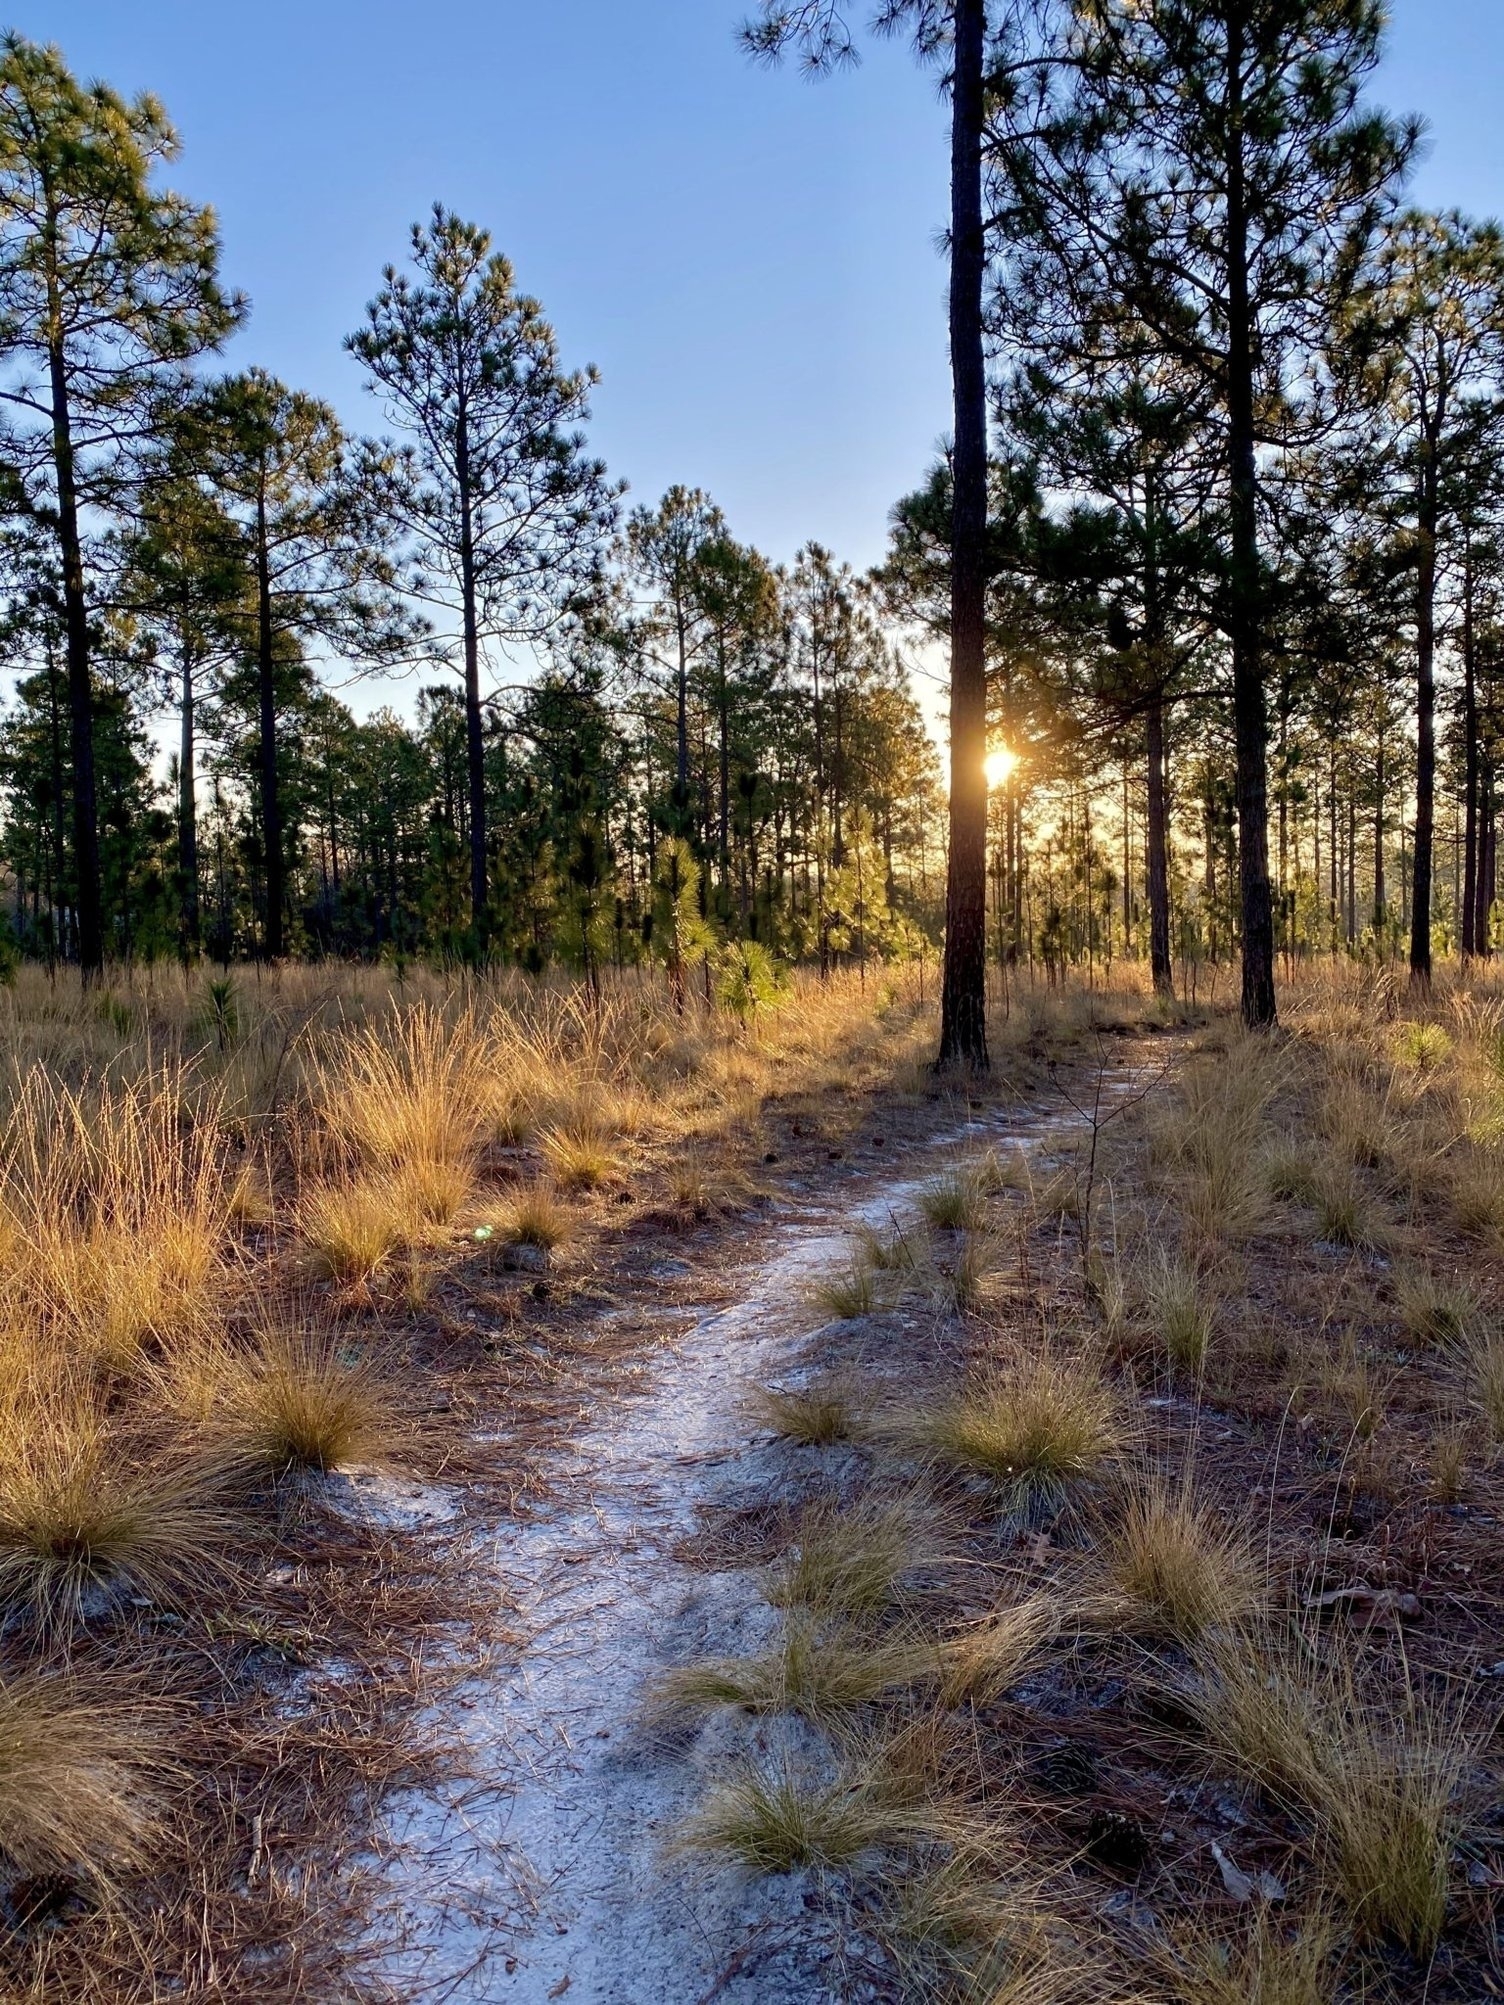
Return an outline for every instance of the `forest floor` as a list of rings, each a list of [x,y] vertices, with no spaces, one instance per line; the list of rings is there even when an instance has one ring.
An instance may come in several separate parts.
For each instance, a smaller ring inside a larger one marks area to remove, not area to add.
[[[1384,986],[1320,982],[1290,1001],[1280,1037],[1248,1040],[1225,1015],[1164,1021],[1097,999],[1067,1037],[1037,1012],[1032,1060],[970,1107],[881,1092],[817,1095],[766,1111],[769,1179],[757,1211],[666,1243],[650,1216],[594,1244],[595,1300],[559,1314],[577,1344],[572,1427],[553,1439],[524,1512],[485,1523],[465,1570],[506,1613],[493,1660],[455,1682],[428,1722],[451,1754],[446,1774],[388,1796],[368,1889],[383,1948],[367,1978],[392,1998],[686,2005],[964,1999],[978,2005],[1469,2005],[1503,1994],[1504,1815],[1498,1750],[1504,1345],[1497,1308],[1504,1240],[1504,1011],[1487,993],[1454,990],[1423,1016],[1399,1011]]]
[[[1504,994],[1487,970],[1451,971],[1417,1004],[1379,970],[1332,964],[1288,985],[1277,1036],[1248,1038],[1225,1009],[1174,1006],[1136,987],[1019,988],[994,1014],[995,1076],[969,1093],[927,1071],[934,1022],[919,980],[807,984],[753,1025],[672,1009],[647,983],[591,1000],[565,987],[291,970],[226,994],[190,980],[73,997],[25,977],[0,1010],[10,1080],[0,1219],[7,1261],[0,1452],[0,1998],[22,2005],[411,2005],[567,1998],[623,2005],[1472,2005],[1504,1994],[1504,1816],[1498,1731],[1504,1693]]]
[[[770,1536],[814,1499],[859,1489],[865,1458],[848,1442],[797,1446],[758,1418],[758,1386],[806,1387],[837,1369],[860,1370],[868,1393],[912,1379],[934,1319],[916,1310],[889,1318],[821,1314],[818,1288],[849,1265],[853,1234],[915,1229],[920,1189],[988,1146],[1025,1149],[1033,1160],[1082,1127],[1082,1116],[1054,1095],[1049,1104],[978,1108],[960,1123],[874,1107],[840,1160],[784,1169],[755,1221],[695,1235],[670,1251],[635,1234],[619,1247],[608,1321],[614,1358],[603,1373],[582,1361],[584,1424],[548,1466],[544,1502],[473,1534],[474,1564],[508,1618],[509,1646],[491,1668],[453,1688],[430,1725],[459,1756],[446,1785],[397,1795],[384,1808],[382,1935],[402,1945],[382,1961],[393,1998],[693,2004],[712,1998],[794,2005],[870,1992],[886,1960],[823,1905],[817,1868],[761,1879],[717,1869],[681,1842],[708,1790],[751,1762],[833,1774],[830,1749],[799,1715],[720,1710],[685,1729],[652,1703],[663,1674],[703,1658],[754,1655],[775,1644],[779,1618],[763,1591]],[[1106,1077],[1109,1100],[1132,1080],[1118,1059]],[[619,1347],[629,1327],[644,1348],[625,1368]]]

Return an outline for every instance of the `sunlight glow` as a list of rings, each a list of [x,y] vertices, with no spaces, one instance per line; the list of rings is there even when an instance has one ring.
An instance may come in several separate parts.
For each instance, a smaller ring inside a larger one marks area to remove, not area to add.
[[[1019,755],[1007,746],[997,746],[986,754],[984,762],[984,771],[987,784],[990,789],[998,789],[1005,785],[1019,763]]]

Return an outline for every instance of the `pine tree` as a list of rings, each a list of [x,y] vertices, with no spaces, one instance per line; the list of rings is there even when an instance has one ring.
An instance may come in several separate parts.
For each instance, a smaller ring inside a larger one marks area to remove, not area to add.
[[[389,418],[407,438],[382,468],[382,498],[408,542],[413,564],[408,586],[441,621],[457,618],[466,711],[472,925],[477,953],[485,953],[488,903],[482,655],[487,646],[537,642],[547,636],[595,579],[618,497],[601,462],[586,457],[582,430],[596,371],[563,372],[555,336],[537,301],[517,291],[511,264],[491,249],[490,234],[436,205],[430,227],[413,226],[411,245],[415,279],[388,266],[364,327],[345,344],[368,371]]]
[[[1054,122],[1027,108],[1035,144],[1001,144],[995,163],[1012,235],[1043,267],[1030,290],[1042,298],[1052,279],[1110,292],[1169,355],[1200,376],[1219,431],[1228,524],[1222,622],[1230,649],[1236,746],[1244,1018],[1253,1027],[1275,1022],[1273,906],[1268,857],[1266,641],[1268,579],[1261,550],[1259,450],[1289,443],[1292,379],[1347,285],[1414,137],[1360,105],[1361,86],[1377,61],[1383,16],[1378,0],[1146,0],[1128,9],[1111,0],[1060,0],[1061,32],[1074,38]]]
[[[413,622],[399,607],[369,480],[356,476],[342,428],[330,407],[256,369],[213,385],[202,402],[199,456],[209,490],[239,528],[250,582],[251,611],[248,655],[254,665],[257,771],[265,885],[261,952],[271,961],[284,954],[287,922],[287,855],[278,742],[278,719],[286,687],[307,677],[306,648],[319,641],[341,646],[371,664],[399,657],[418,638]]]
[[[154,170],[177,155],[177,138],[160,104],[147,94],[129,102],[102,84],[82,86],[70,74],[59,51],[10,33],[0,45],[0,344],[6,358],[0,396],[9,414],[7,447],[24,470],[33,503],[55,525],[64,612],[73,829],[77,877],[77,951],[86,981],[99,976],[104,955],[90,605],[83,525],[89,514],[115,503],[124,463],[148,426],[163,379],[224,340],[243,309],[218,283],[218,241],[213,214],[153,185]]]
[[[939,1065],[986,1071],[986,754],[987,432],[983,305],[986,252],[983,221],[983,140],[989,86],[1007,72],[997,49],[990,54],[986,0],[884,0],[874,17],[881,33],[909,26],[922,61],[945,60],[951,107],[950,348],[954,404],[952,461],[951,594],[950,830]],[[839,0],[763,0],[761,16],[743,31],[749,48],[770,59],[795,46],[813,71],[851,60],[856,47]],[[1019,10],[1007,8],[1004,25],[1013,27]]]

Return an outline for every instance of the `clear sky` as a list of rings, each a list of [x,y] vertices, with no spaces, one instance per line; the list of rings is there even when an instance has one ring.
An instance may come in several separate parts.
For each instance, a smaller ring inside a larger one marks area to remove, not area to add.
[[[943,270],[936,246],[946,207],[944,124],[934,85],[897,46],[870,47],[861,69],[817,83],[752,66],[735,45],[732,28],[744,0],[66,0],[11,0],[11,25],[60,44],[77,72],[162,96],[185,141],[173,181],[220,211],[227,278],[251,294],[253,316],[233,353],[331,398],[354,426],[380,422],[339,339],[358,323],[384,262],[404,257],[408,227],[437,200],[488,226],[558,327],[565,362],[600,365],[592,440],[639,500],[653,501],[674,480],[708,488],[738,533],[781,560],[812,536],[860,566],[881,555],[889,506],[921,477],[948,419]],[[1428,156],[1414,180],[1419,200],[1504,213],[1504,0],[1393,0],[1394,26],[1379,97],[1429,119]]]

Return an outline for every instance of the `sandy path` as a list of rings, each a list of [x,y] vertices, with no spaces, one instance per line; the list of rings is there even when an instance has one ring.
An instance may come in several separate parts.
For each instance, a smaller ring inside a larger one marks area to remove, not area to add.
[[[470,1781],[434,1795],[407,1796],[386,1807],[388,1918],[407,1947],[384,1965],[394,1998],[533,2005],[567,1996],[572,2005],[807,2005],[857,1995],[809,1908],[804,1875],[754,1883],[666,1852],[668,1840],[728,1759],[788,1753],[819,1766],[825,1753],[798,1721],[720,1714],[672,1741],[641,1717],[643,1692],[668,1664],[762,1648],[778,1627],[749,1569],[707,1572],[672,1556],[705,1507],[752,1506],[816,1474],[837,1475],[849,1449],[799,1450],[755,1435],[740,1404],[745,1384],[789,1372],[810,1340],[807,1282],[841,1262],[853,1227],[911,1213],[919,1186],[984,1138],[1037,1150],[1059,1137],[1073,1117],[1030,1113],[977,1120],[915,1152],[895,1179],[788,1206],[768,1221],[766,1255],[742,1273],[735,1304],[702,1313],[687,1333],[649,1360],[647,1390],[606,1409],[553,1472],[554,1512],[533,1522],[498,1526],[476,1553],[520,1612],[527,1649],[445,1708],[440,1732],[466,1749]]]

